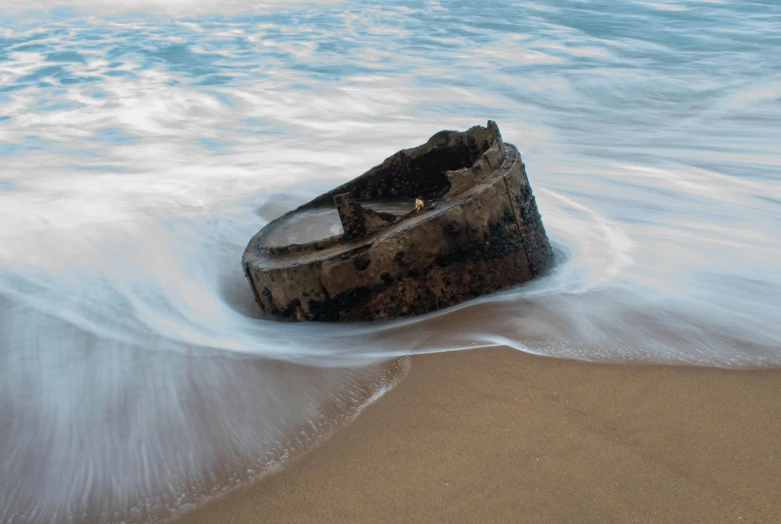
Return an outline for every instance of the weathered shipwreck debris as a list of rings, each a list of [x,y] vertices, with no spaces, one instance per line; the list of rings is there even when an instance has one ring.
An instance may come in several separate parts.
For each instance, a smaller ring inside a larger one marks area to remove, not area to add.
[[[425,313],[527,281],[551,268],[553,256],[519,152],[513,145],[504,143],[495,122],[489,121],[487,127],[477,126],[465,132],[441,131],[421,146],[400,151],[366,173],[266,225],[250,242],[243,256],[243,266],[261,311],[277,317],[298,320],[344,321],[370,320]],[[280,244],[273,234],[308,216],[323,221],[328,213],[337,213],[344,233],[301,243]],[[406,212],[385,212],[376,202],[409,204]]]

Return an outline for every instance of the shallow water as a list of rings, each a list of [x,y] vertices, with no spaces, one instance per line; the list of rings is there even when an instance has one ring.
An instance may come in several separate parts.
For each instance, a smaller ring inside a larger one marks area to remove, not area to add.
[[[343,228],[336,208],[317,208],[298,212],[283,220],[273,228],[265,239],[265,245],[273,247],[286,246],[293,244],[301,244],[313,242],[342,234]],[[377,201],[361,202],[362,206],[375,211],[402,215],[413,210],[415,206],[414,200],[410,201],[389,201],[383,202]]]
[[[543,355],[598,361],[761,367],[781,365],[781,6],[775,1],[685,0],[660,2],[555,0],[550,2],[342,2],[263,4],[248,12],[237,2],[182,0],[172,2],[28,1],[9,0],[0,7],[0,387],[0,522],[43,522],[137,520],[165,514],[276,466],[392,385],[405,367],[378,364],[395,356],[500,344]],[[464,129],[492,118],[522,154],[560,264],[546,279],[424,317],[370,325],[284,325],[256,319],[239,260],[248,239],[268,221],[376,165],[398,149],[419,145],[439,129]]]

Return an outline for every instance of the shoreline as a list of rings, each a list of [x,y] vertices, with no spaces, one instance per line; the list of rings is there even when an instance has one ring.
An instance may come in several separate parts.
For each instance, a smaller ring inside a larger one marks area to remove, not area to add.
[[[729,370],[713,368],[600,364],[535,356],[507,348],[493,348],[414,356],[408,376],[315,450],[279,471],[178,516],[176,523],[366,522],[781,522],[781,412],[781,370]]]

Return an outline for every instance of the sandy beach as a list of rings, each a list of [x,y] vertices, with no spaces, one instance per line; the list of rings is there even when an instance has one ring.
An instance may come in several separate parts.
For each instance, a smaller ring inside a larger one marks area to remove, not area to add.
[[[781,372],[774,370],[736,371],[709,368],[603,365],[533,356],[504,348],[415,356],[407,378],[319,448],[282,471],[207,504],[177,520],[184,523],[205,523],[360,522],[688,522],[781,522],[781,381]]]

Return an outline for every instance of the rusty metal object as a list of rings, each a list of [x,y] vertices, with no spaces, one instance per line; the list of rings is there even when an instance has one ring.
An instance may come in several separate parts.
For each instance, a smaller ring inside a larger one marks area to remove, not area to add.
[[[547,271],[553,265],[553,254],[521,158],[515,146],[504,143],[495,122],[489,121],[487,127],[477,126],[465,132],[441,131],[421,146],[400,151],[366,173],[268,224],[250,242],[243,256],[243,266],[261,311],[274,317],[298,320],[347,321],[373,320],[425,313],[531,280]],[[301,214],[328,208],[337,211],[344,233],[302,244],[278,245],[268,239],[276,229]],[[400,214],[375,211],[365,203],[378,200],[410,202],[410,211]]]

